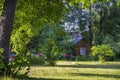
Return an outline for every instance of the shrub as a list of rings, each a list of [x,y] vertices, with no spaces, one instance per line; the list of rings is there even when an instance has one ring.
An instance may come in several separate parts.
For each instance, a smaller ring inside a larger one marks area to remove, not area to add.
[[[111,36],[106,36],[103,41],[103,44],[107,44],[111,45],[113,52],[114,50],[115,55],[115,59],[118,60],[120,59],[120,42],[116,42]],[[110,59],[113,60],[113,58]]]
[[[105,61],[109,60],[110,57],[114,57],[115,55],[113,51],[114,50],[112,50],[110,45],[106,45],[105,44],[101,45],[94,46],[91,48],[92,52],[92,56],[97,57],[98,57],[99,61]]]
[[[44,55],[45,53],[46,59],[46,65],[54,66],[55,65],[57,60],[58,60],[58,56],[60,52],[59,49],[59,45],[58,47],[57,41],[53,40],[55,39],[49,38],[45,40],[47,40],[47,41],[41,49],[41,51]]]
[[[70,59],[72,55],[70,53],[66,53],[65,55],[64,53],[64,57],[66,60],[70,60]]]
[[[45,59],[42,57],[29,57],[30,65],[44,65],[45,63]]]

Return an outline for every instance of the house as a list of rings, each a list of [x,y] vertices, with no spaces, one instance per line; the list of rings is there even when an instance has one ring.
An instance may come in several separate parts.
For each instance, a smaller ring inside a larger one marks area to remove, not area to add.
[[[89,41],[88,41],[83,37],[80,35],[78,35],[74,37],[73,41],[75,53],[73,54],[78,55],[89,55],[90,54],[92,45],[90,45]]]

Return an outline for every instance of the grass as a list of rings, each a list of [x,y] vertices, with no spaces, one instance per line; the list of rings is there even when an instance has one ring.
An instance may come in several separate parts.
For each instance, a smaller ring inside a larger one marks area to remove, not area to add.
[[[120,62],[108,62],[104,63],[96,62],[78,62],[76,65],[76,62],[68,61],[58,61],[56,66],[52,67],[46,66],[32,66],[30,71],[31,72],[26,75],[28,76],[23,76],[22,74],[18,76],[15,78],[0,78],[0,80],[7,80],[5,79],[10,80],[120,80]],[[24,72],[23,70],[22,72]]]

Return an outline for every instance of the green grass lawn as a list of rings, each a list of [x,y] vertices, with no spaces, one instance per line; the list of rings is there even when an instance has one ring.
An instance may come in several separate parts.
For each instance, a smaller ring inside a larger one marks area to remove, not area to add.
[[[15,80],[120,80],[120,62],[108,62],[104,63],[96,62],[78,62],[76,65],[76,62],[66,61],[59,61],[56,66],[52,67],[44,66],[32,66],[30,71],[31,72],[27,74],[27,76],[20,75],[16,78],[5,78],[5,77],[0,79],[1,80],[12,80],[10,79]]]

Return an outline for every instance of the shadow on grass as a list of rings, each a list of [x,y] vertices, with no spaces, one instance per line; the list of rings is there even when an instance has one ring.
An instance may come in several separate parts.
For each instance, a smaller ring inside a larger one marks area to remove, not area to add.
[[[72,76],[84,76],[88,77],[89,76],[96,77],[100,77],[113,78],[117,78],[118,79],[119,78],[120,80],[120,75],[116,75],[108,74],[98,74],[86,73],[71,73]]]
[[[23,75],[19,75],[19,76],[14,77],[14,79],[23,80],[73,80],[71,79],[61,79],[57,78],[59,79],[51,78],[39,78],[31,77]]]
[[[98,64],[94,65],[90,64],[92,65],[88,64],[77,64],[75,65],[57,65],[54,67],[66,67],[79,68],[96,68],[109,69],[120,69],[120,65],[116,64]]]

